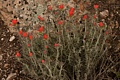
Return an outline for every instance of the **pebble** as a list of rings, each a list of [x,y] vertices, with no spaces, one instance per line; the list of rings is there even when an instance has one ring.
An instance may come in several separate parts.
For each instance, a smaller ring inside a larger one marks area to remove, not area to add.
[[[16,73],[10,73],[7,78],[6,80],[13,80],[16,75]]]
[[[10,42],[14,40],[15,38],[15,36],[11,36],[9,40]]]
[[[1,41],[5,40],[3,39],[5,38],[1,38]]]
[[[2,80],[5,80],[5,78],[2,78]]]
[[[9,64],[4,64],[4,68],[8,68]]]
[[[105,18],[109,15],[109,11],[107,10],[103,10],[105,11],[100,12],[100,16],[103,18]]]

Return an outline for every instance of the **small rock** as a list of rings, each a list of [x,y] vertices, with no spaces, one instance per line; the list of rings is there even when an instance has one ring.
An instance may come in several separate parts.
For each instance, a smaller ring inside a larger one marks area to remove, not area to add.
[[[9,64],[4,64],[4,68],[8,68]]]
[[[0,79],[3,80],[5,80],[5,78]]]
[[[14,40],[15,38],[15,36],[11,36],[9,40],[10,42]]]
[[[6,80],[13,80],[15,78],[16,74],[17,73],[10,73],[7,78]]]
[[[103,10],[105,11],[100,12],[100,16],[103,18],[105,18],[109,15],[109,11],[107,10]]]
[[[1,38],[1,41],[5,40],[3,39],[5,38]]]
[[[8,29],[7,32],[10,32]]]

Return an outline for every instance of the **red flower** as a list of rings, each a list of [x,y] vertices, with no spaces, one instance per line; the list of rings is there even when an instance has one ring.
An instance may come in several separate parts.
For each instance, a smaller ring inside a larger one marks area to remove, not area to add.
[[[15,24],[13,25],[17,24],[17,20],[15,19],[13,19],[12,22],[12,24]]]
[[[43,32],[44,28],[42,25],[39,29],[39,32]]]
[[[21,30],[20,29],[19,34],[22,35],[23,31]]]
[[[110,32],[106,31],[105,34],[108,35],[109,33]]]
[[[9,26],[13,26],[12,22]]]
[[[44,34],[43,37],[44,39],[48,39],[48,35],[46,34]]]
[[[58,14],[58,12],[54,12],[54,14]]]
[[[74,8],[72,6],[69,11],[69,15],[72,16],[74,13]]]
[[[56,43],[55,42],[54,47],[58,47],[60,45]]]
[[[48,47],[46,44],[45,46],[46,50]]]
[[[104,26],[103,22],[99,22],[99,26],[102,27]]]
[[[48,5],[48,10],[52,10],[52,6],[50,5]]]
[[[29,35],[29,39],[32,40],[33,38],[33,36],[31,35]]]
[[[93,25],[96,26],[96,22],[94,22]]]
[[[98,4],[95,4],[94,7],[96,9],[99,7]]]
[[[16,57],[20,57],[20,54],[17,50]]]
[[[24,32],[23,35],[23,37],[27,37],[27,32]]]
[[[31,51],[29,54],[30,58],[33,54]]]
[[[58,31],[55,33],[60,34],[61,34],[61,31]]]
[[[58,22],[59,25],[63,24],[63,21],[61,20],[59,21]]]
[[[83,18],[84,21],[87,17],[87,15],[84,15]]]
[[[47,53],[45,49],[44,54],[46,54]]]
[[[27,44],[28,47],[30,47],[30,44]]]
[[[45,63],[45,60],[42,60],[42,63]]]
[[[97,17],[95,13],[94,17],[96,20]]]
[[[38,16],[38,19],[42,21],[44,21],[44,18],[40,16]]]
[[[106,39],[105,42],[108,43],[109,43],[109,40]]]
[[[63,9],[64,7],[64,5],[62,3],[60,6],[59,4],[59,9]]]

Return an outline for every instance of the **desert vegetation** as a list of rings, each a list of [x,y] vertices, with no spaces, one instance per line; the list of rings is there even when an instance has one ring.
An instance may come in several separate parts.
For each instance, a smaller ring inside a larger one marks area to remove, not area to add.
[[[120,52],[119,54],[120,48],[120,40],[119,36],[116,36],[118,41],[115,51],[111,52],[112,47],[111,42],[115,40],[114,35],[120,35],[115,33],[114,34],[114,29],[119,31],[119,23],[116,19],[115,24],[113,18],[115,17],[111,11],[111,14],[108,8],[101,10],[101,5],[99,1],[80,0],[24,0],[26,1],[18,0],[13,1],[9,0],[3,1],[5,0],[1,1],[2,7],[0,7],[1,11],[1,17],[4,22],[8,27],[11,33],[15,34],[19,40],[19,48],[14,51],[14,56],[15,60],[18,65],[22,70],[19,74],[27,74],[27,76],[30,76],[28,80],[84,80],[110,80],[114,79],[116,80],[120,78],[120,74],[118,66],[120,65]],[[12,36],[9,40],[11,43],[16,37]],[[14,73],[11,79],[13,79],[16,75]],[[114,0],[109,4],[115,3]],[[119,10],[117,16],[119,17]],[[119,9],[119,7],[115,8]],[[19,75],[16,76],[19,77]]]

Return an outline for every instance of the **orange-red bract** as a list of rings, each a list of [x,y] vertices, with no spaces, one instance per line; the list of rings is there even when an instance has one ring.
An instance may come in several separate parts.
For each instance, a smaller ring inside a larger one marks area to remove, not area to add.
[[[43,32],[44,31],[44,27],[42,25],[39,29],[39,32]]]
[[[19,34],[22,35],[23,31],[21,30],[20,29]]]
[[[87,19],[87,15],[84,15],[83,18],[83,20]]]
[[[58,47],[60,45],[56,43],[55,42],[54,47]]]
[[[13,25],[17,24],[18,21],[15,19],[13,19],[12,22],[12,24],[15,24]]]
[[[50,5],[48,5],[48,10],[52,10],[52,6]]]
[[[33,54],[31,51],[29,54],[30,58]]]
[[[42,21],[44,21],[44,18],[40,16],[38,16],[38,19]]]
[[[74,13],[74,8],[72,6],[69,11],[69,16],[72,16]]]
[[[61,3],[59,6],[59,9],[63,9],[64,7],[63,3],[62,5]]]
[[[20,57],[20,53],[17,51],[16,53],[16,57]]]
[[[33,36],[31,35],[29,35],[29,39],[32,40],[33,38]]]
[[[104,26],[103,22],[99,22],[99,26],[102,27]]]
[[[44,39],[48,39],[48,35],[46,34],[44,34],[43,37]]]
[[[58,25],[64,24],[63,23],[63,21],[61,19],[59,22],[58,20]]]
[[[32,45],[28,44],[26,45],[29,47]]]
[[[45,63],[45,60],[42,60],[42,63]]]
[[[97,17],[95,13],[94,17],[96,20]]]
[[[23,37],[27,37],[27,32],[23,32]]]
[[[97,4],[95,4],[94,7],[96,9],[98,9],[99,5]]]

